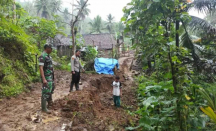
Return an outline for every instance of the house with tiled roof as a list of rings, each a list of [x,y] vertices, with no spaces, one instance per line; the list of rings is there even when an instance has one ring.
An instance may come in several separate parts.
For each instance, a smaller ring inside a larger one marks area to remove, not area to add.
[[[83,43],[83,48],[89,46],[92,46],[99,50],[103,54],[102,57],[110,57],[110,55],[113,47],[114,49],[116,45],[116,41],[115,38],[111,35],[113,34],[105,33],[103,34],[83,34],[82,36],[82,40],[81,40]],[[68,37],[59,34],[59,35],[56,36],[53,43],[54,47],[56,47],[56,48],[58,52],[58,56],[68,56],[68,57],[72,55],[72,42],[71,35],[67,36]]]
[[[98,50],[112,50],[112,49],[116,44],[115,38],[111,35],[113,34],[105,33],[103,34],[84,34],[83,36],[84,42],[85,40],[84,45],[87,46],[97,46],[98,48]]]

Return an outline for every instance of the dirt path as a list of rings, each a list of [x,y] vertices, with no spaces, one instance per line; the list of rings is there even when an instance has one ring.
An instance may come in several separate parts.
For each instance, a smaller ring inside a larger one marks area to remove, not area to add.
[[[123,85],[123,95],[121,99],[122,103],[122,108],[117,109],[113,106],[112,95],[112,89],[110,85],[114,79],[113,76],[108,75],[88,74],[82,74],[81,82],[82,80],[83,84],[81,87],[82,91],[73,92],[69,94],[69,86],[71,77],[70,73],[63,71],[56,71],[56,88],[55,93],[53,97],[55,101],[52,110],[52,114],[49,115],[40,113],[40,109],[41,83],[36,83],[29,86],[30,92],[24,93],[14,98],[6,99],[0,101],[0,131],[68,131],[107,131],[120,131],[125,129],[125,127],[136,124],[137,118],[131,116],[126,112],[136,110],[136,101],[135,90],[132,76],[128,69],[128,65],[130,65],[132,58],[125,57],[120,59],[119,62],[121,66],[121,71],[117,73],[121,78]],[[34,120],[37,118],[42,121],[37,124]],[[123,79],[128,76],[128,80]]]

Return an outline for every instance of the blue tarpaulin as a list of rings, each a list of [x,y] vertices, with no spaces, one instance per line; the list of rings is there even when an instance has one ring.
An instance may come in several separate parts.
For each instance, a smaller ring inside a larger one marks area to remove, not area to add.
[[[119,65],[118,60],[114,59],[106,58],[96,58],[95,60],[94,67],[97,73],[102,74],[109,74],[114,75],[113,69],[114,69],[116,65],[117,69],[119,69]]]

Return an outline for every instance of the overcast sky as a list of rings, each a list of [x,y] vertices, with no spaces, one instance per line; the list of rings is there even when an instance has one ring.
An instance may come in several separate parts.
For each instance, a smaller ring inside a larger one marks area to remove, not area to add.
[[[91,11],[89,17],[93,19],[95,17],[98,15],[100,15],[105,21],[107,17],[107,15],[111,13],[115,18],[115,21],[120,21],[121,17],[123,16],[123,12],[122,10],[127,4],[128,3],[132,1],[130,0],[89,0],[88,4],[89,3],[90,4],[89,8]],[[197,16],[201,18],[204,18],[204,15],[200,13],[199,14],[196,10],[192,10],[188,13],[191,15]],[[72,1],[73,0],[63,0],[63,4],[64,6],[68,6]]]
[[[120,20],[123,15],[122,9],[127,5],[127,3],[131,2],[131,0],[89,0],[89,2],[87,2],[91,5],[88,7],[91,11],[89,17],[93,19],[95,17],[98,15],[99,15],[104,19],[102,20],[106,20],[107,16],[107,15],[111,13],[115,18],[115,21],[120,21]],[[189,12],[191,16],[192,15],[197,16],[201,18],[204,18],[204,15],[197,12],[198,11],[192,10]],[[71,5],[69,4],[73,1],[71,0],[62,0],[63,2],[63,7],[69,7],[67,8],[71,9]],[[29,1],[28,0],[25,0],[25,1]],[[29,0],[30,1],[32,1],[33,0]],[[75,1],[77,0],[73,0]]]

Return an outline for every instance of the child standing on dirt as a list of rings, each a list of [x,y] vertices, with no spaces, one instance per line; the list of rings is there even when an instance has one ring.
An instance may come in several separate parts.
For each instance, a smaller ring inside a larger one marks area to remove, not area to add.
[[[114,80],[112,84],[113,90],[113,96],[114,104],[116,107],[120,107],[120,98],[122,94],[121,87],[122,89],[122,85],[120,81],[119,82],[120,78],[119,76],[116,76],[115,81]]]

